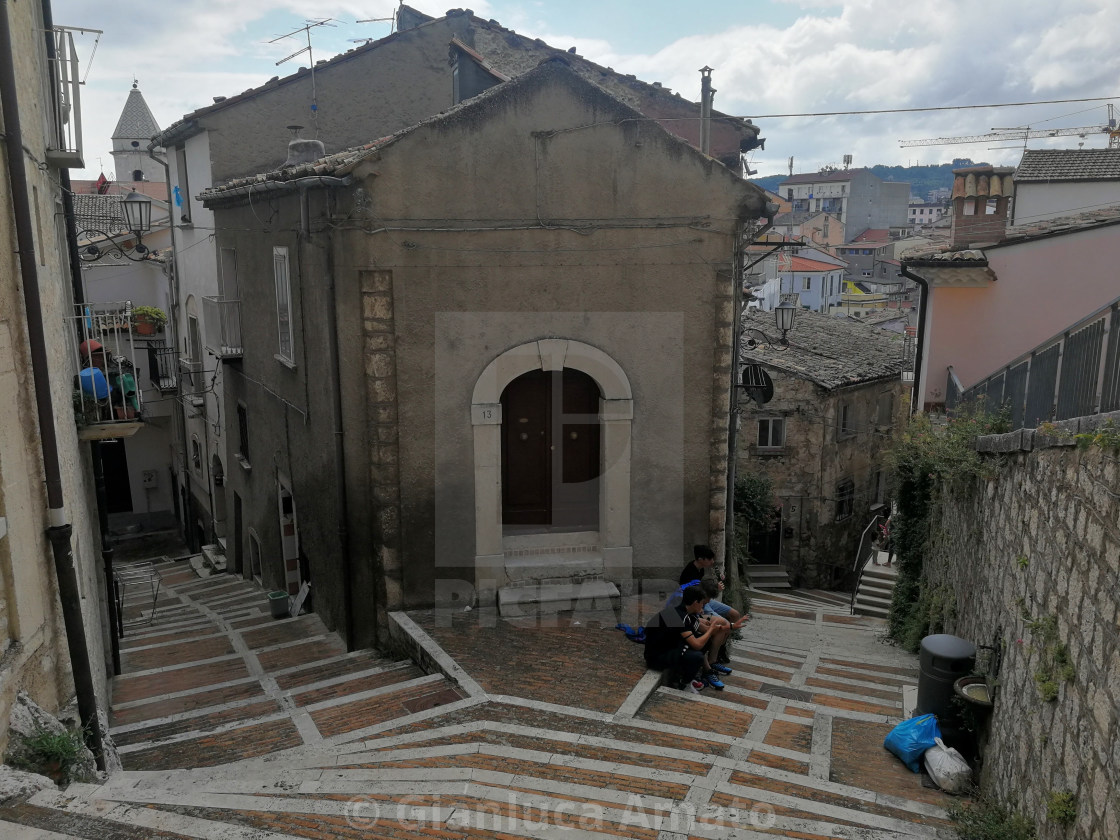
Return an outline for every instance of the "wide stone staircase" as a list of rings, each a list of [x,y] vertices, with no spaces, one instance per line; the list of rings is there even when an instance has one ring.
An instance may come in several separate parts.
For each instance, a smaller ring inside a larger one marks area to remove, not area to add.
[[[692,695],[659,685],[658,674],[642,670],[640,650],[611,628],[562,625],[552,630],[528,631],[504,624],[472,630],[461,616],[451,628],[437,615],[395,616],[399,633],[409,633],[429,673],[367,652],[344,654],[312,616],[271,622],[261,591],[235,580],[215,590],[215,578],[187,585],[164,604],[169,624],[129,642],[130,673],[120,687],[126,700],[112,722],[124,745],[125,769],[103,783],[45,791],[14,807],[0,808],[0,836],[7,840],[171,840],[404,839],[528,838],[710,840],[718,838],[951,838],[944,794],[930,789],[881,747],[883,736],[903,715],[903,694],[917,682],[914,657],[877,643],[883,625],[874,619],[837,614],[824,605],[760,603],[744,640],[735,642],[725,690]],[[173,644],[159,649],[159,629],[197,646],[189,665],[166,662],[164,684],[152,683],[152,661],[162,655],[183,660]],[[216,670],[191,690],[174,681],[189,667]],[[465,657],[452,659],[440,646],[447,640],[462,642]],[[222,632],[233,651],[224,653],[213,615],[231,629]],[[553,658],[542,668],[531,650],[546,650]],[[499,643],[487,655],[478,642]]]

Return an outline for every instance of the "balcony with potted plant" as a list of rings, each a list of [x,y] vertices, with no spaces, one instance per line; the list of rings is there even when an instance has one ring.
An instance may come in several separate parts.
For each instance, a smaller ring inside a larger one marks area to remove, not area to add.
[[[74,371],[73,406],[81,440],[95,440],[130,437],[143,427],[142,390],[138,383],[140,371],[134,362],[142,348],[135,344],[132,320],[133,309],[128,302],[104,304],[80,304],[75,307],[75,314],[68,318],[74,353]]]

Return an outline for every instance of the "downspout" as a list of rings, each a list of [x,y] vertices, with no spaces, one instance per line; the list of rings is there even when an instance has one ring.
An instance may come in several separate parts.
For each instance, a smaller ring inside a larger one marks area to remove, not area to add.
[[[351,577],[350,539],[348,529],[348,499],[346,489],[346,481],[340,362],[333,239],[328,233],[325,247],[328,281],[327,312],[327,331],[329,362],[329,380],[332,384],[332,410],[335,481],[335,501],[339,550],[342,563],[342,578],[344,582],[344,626],[347,649],[354,650],[354,600],[353,587],[348,585]]]
[[[728,457],[725,514],[725,570],[737,608],[743,607],[738,595],[739,589],[738,565],[735,557],[735,524],[734,501],[735,493],[738,427],[741,415],[738,405],[739,366],[741,355],[742,322],[743,318],[742,289],[744,278],[744,238],[741,232],[737,237],[734,258],[732,342],[730,386],[730,413],[728,427]],[[774,227],[771,215],[752,238],[752,242]]]
[[[901,275],[918,283],[921,288],[918,317],[915,353],[913,396],[911,400],[910,415],[913,416],[922,397],[924,385],[921,375],[929,294],[929,286],[927,280],[910,271],[904,262],[901,269]]]
[[[168,200],[169,225],[172,255],[169,284],[171,316],[169,320],[172,326],[171,343],[178,353],[179,343],[179,335],[178,330],[181,314],[179,281],[180,275],[178,258],[179,252],[176,236],[177,227],[169,164],[155,155],[155,147],[150,145],[147,150],[149,158],[163,167]],[[183,472],[186,472],[186,463],[188,456],[188,446],[182,388],[180,375],[176,375],[176,423],[179,433]],[[186,498],[184,498],[182,508],[182,529],[185,536],[189,531],[191,518]],[[177,496],[182,496],[182,474],[174,468],[178,464],[173,464],[175,482],[173,493]]]
[[[78,583],[70,539],[73,529],[66,513],[55,425],[55,412],[52,399],[40,287],[35,256],[35,247],[17,92],[8,0],[0,0],[0,98],[7,142],[7,161],[27,322],[27,328],[49,515],[49,526],[46,531],[53,553],[61,607],[80,717],[87,742],[101,770],[105,769],[102,736],[97,716],[97,702],[83,621]],[[50,34],[53,24],[48,0],[43,0],[44,27]]]

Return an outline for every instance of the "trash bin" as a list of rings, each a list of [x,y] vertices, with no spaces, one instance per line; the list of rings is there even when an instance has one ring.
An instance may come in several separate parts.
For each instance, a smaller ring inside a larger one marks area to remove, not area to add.
[[[268,594],[271,614],[272,618],[284,618],[289,616],[289,597],[287,593],[283,591],[273,591]],[[950,693],[952,688],[950,684]]]
[[[954,684],[956,680],[971,673],[974,667],[976,648],[974,644],[964,639],[946,634],[925,636],[920,645],[920,671],[918,685],[917,714],[934,713],[940,720],[949,716],[954,695]]]

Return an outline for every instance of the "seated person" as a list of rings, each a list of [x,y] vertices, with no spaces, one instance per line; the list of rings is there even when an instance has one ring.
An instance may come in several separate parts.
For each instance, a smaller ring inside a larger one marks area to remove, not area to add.
[[[695,545],[694,550],[694,560],[685,566],[680,575],[679,581],[682,585],[694,580],[703,580],[707,571],[714,568],[715,556],[711,548],[705,545]],[[709,603],[706,611],[723,617],[732,625],[732,629],[738,629],[746,619],[734,608],[717,599],[724,588],[723,577],[722,573],[713,572],[711,576],[716,582],[718,586],[716,594]]]
[[[718,627],[726,628],[726,635],[724,643],[717,648],[713,648],[716,652],[715,660],[710,669],[722,674],[731,674],[732,670],[728,665],[731,660],[727,646],[732,630],[737,630],[749,619],[749,615],[740,616],[739,612],[730,607],[726,607],[729,615],[734,617],[734,623],[727,617],[722,616],[712,608],[712,604],[720,604],[714,598],[720,594],[720,585],[713,578],[706,578],[698,584],[708,601],[704,608],[702,615]]]
[[[709,649],[718,650],[725,642],[730,630],[725,621],[719,624],[701,615],[707,600],[699,586],[689,586],[683,591],[680,605],[664,608],[646,627],[645,659],[650,668],[670,671],[670,686],[696,692],[705,684],[721,690],[724,686],[709,664],[707,653]]]

